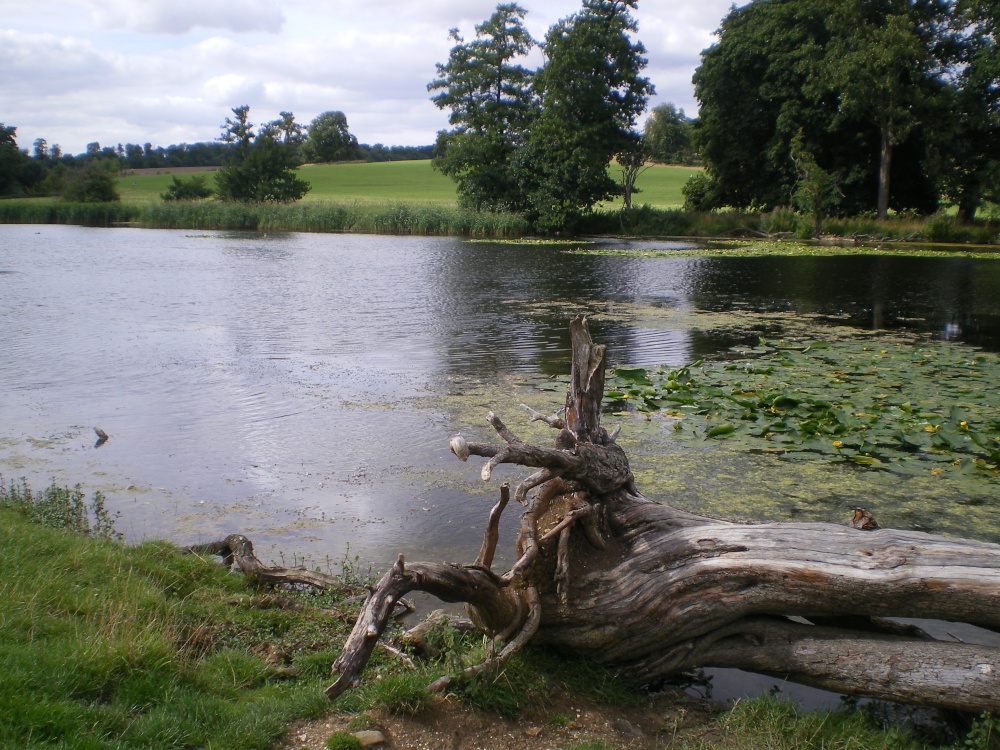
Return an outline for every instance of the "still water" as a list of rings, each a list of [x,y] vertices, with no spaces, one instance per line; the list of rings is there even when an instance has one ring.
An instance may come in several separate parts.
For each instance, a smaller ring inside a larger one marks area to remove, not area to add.
[[[403,550],[410,558],[471,560],[496,488],[481,488],[478,464],[463,464],[448,453],[448,437],[460,431],[476,439],[492,439],[482,417],[492,407],[517,431],[536,436],[517,414],[521,400],[552,413],[564,395],[532,386],[568,372],[568,320],[587,313],[594,338],[609,345],[612,363],[680,365],[781,330],[774,314],[803,316],[818,328],[833,322],[866,328],[910,328],[995,351],[1000,350],[1000,261],[871,257],[704,258],[577,255],[556,249],[438,238],[289,234],[272,235],[50,226],[0,226],[0,473],[8,480],[23,477],[36,489],[54,481],[104,492],[128,538],[166,537],[182,544],[213,540],[238,530],[252,537],[263,560],[340,559],[348,550],[379,567]],[[867,478],[844,475],[819,491],[792,469],[775,468],[769,457],[713,459],[649,437],[648,426],[637,424],[632,450],[636,469],[672,475],[667,501],[710,512],[719,498],[757,486],[746,498],[746,515],[828,519],[853,503]],[[519,474],[513,467],[497,474],[516,483]],[[112,436],[96,447],[95,426]],[[906,526],[907,510],[900,504],[896,521]]]

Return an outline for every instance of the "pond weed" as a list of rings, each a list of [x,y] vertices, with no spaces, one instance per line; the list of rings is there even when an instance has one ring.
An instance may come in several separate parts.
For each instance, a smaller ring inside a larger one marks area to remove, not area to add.
[[[961,472],[995,480],[1000,470],[1000,396],[992,386],[1000,375],[1000,359],[995,355],[944,342],[873,340],[867,337],[809,341],[760,339],[757,346],[736,350],[734,360],[698,362],[679,368],[615,368],[609,378],[606,396],[613,408],[632,408],[646,412],[660,411],[678,419],[672,427],[679,438],[735,440],[749,450],[810,460],[819,458],[907,474],[930,472],[934,475]]]

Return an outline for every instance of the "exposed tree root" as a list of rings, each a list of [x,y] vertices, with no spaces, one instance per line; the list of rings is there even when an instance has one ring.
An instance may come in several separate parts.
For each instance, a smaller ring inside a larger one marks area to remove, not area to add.
[[[780,676],[844,693],[965,710],[1000,709],[1000,647],[937,641],[888,617],[917,617],[959,621],[1000,631],[1000,545],[880,528],[869,512],[857,508],[850,525],[787,523],[740,524],[709,518],[649,500],[637,491],[625,453],[600,423],[607,352],[591,341],[584,319],[571,322],[573,351],[570,387],[562,413],[547,417],[529,408],[528,415],[558,430],[553,449],[524,444],[494,413],[487,416],[502,445],[453,438],[450,448],[463,461],[474,455],[488,459],[481,472],[485,481],[502,462],[538,469],[519,484],[514,497],[523,504],[513,566],[505,574],[492,571],[500,519],[511,493],[505,484],[488,519],[480,553],[472,566],[404,562],[402,556],[373,588],[334,667],[339,679],[325,691],[333,698],[356,683],[402,595],[417,589],[449,602],[466,602],[472,623],[494,639],[486,660],[465,674],[499,667],[527,643],[547,645],[617,667],[637,682],[654,682],[702,667],[736,667]],[[227,559],[239,561],[237,542],[229,542]],[[251,547],[250,568],[260,580],[273,580],[254,566]],[[455,678],[446,676],[433,685],[442,690]]]

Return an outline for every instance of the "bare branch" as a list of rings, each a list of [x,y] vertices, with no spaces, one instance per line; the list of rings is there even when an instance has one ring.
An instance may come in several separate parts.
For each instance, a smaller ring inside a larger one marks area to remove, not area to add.
[[[550,416],[547,416],[522,403],[520,407],[527,411],[531,418],[531,421],[541,421],[556,429],[562,429],[566,426],[562,417],[557,413]]]
[[[300,584],[308,585],[322,590],[344,588],[343,582],[339,578],[300,566],[290,568],[279,566],[267,566],[254,555],[253,545],[249,538],[241,534],[233,534],[220,541],[187,547],[185,551],[189,553],[217,555],[222,557],[225,565],[231,568],[234,564],[252,581],[258,585]]]
[[[493,561],[499,537],[499,524],[500,518],[510,499],[510,489],[508,483],[503,483],[500,488],[500,500],[493,508],[490,513],[481,549],[474,565],[490,569]]]

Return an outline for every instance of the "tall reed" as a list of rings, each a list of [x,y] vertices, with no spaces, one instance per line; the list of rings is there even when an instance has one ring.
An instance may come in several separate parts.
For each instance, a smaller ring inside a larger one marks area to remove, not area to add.
[[[132,222],[137,216],[140,209],[135,205],[119,203],[71,203],[43,200],[13,200],[0,202],[0,223],[19,224],[69,224],[96,227],[109,227]]]
[[[339,232],[490,237],[521,237],[533,231],[527,220],[517,214],[477,212],[446,204],[403,201],[381,203],[312,201],[289,204],[246,204],[216,201],[78,204],[42,199],[0,200],[0,223],[43,224],[74,224],[104,228],[125,224],[149,228],[247,231]],[[767,212],[726,210],[702,212],[655,208],[644,204],[627,213],[616,209],[599,210],[583,217],[576,230],[581,234],[707,237],[742,236],[759,233],[811,237],[814,228],[810,219],[786,207]],[[875,241],[912,241],[987,244],[1000,244],[1000,224],[992,216],[971,224],[959,223],[955,217],[942,212],[929,217],[896,216],[881,222],[872,217],[834,217],[823,220],[824,234]]]
[[[468,211],[459,207],[402,202],[380,204],[317,202],[286,204],[240,204],[207,201],[192,203],[179,202],[146,205],[141,207],[134,221],[136,225],[154,228],[166,228],[322,232],[346,232],[427,235],[489,236],[511,237],[526,234],[529,228],[525,219],[515,215]]]

